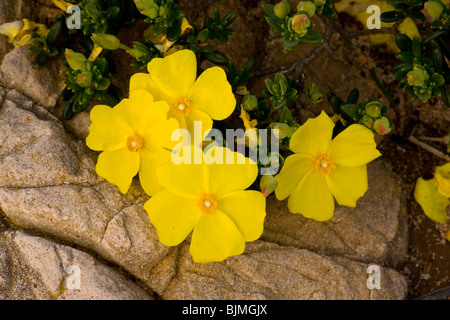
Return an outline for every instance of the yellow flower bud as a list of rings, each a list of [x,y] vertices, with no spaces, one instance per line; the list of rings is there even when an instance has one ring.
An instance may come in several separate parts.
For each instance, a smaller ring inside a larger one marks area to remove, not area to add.
[[[307,15],[299,13],[301,14],[296,13],[291,19],[290,17],[289,24],[290,28],[296,33],[302,36],[306,35],[308,27],[310,26],[310,21]]]

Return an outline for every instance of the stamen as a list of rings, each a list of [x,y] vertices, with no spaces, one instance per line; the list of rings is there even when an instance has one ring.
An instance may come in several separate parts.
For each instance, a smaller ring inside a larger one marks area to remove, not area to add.
[[[143,148],[144,140],[141,136],[137,135],[129,136],[126,143],[127,148],[132,152],[136,152]]]
[[[318,154],[315,161],[314,160],[314,165],[315,171],[317,171],[320,175],[325,174],[325,175],[329,175],[332,170],[336,167],[333,161],[330,156],[331,155],[325,154]]]
[[[180,113],[184,115],[186,115],[189,113],[190,109],[190,101],[182,97],[180,97],[174,102],[173,107],[173,111],[176,113]]]
[[[201,196],[197,204],[202,212],[205,214],[210,214],[214,213],[218,205],[218,204],[214,196],[209,194],[205,194]]]

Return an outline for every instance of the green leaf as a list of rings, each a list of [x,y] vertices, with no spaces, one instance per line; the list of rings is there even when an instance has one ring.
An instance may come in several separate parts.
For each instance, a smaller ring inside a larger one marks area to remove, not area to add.
[[[344,101],[340,98],[336,96],[333,92],[329,91],[327,94],[327,97],[333,109],[334,113],[339,114],[341,114],[342,111],[340,106],[344,104]]]
[[[414,10],[414,11],[407,12],[407,16],[412,19],[416,21],[417,21],[421,22],[425,20],[425,16],[419,11],[418,10]]]
[[[317,32],[315,30],[309,29],[307,34],[299,39],[299,42],[302,43],[308,43],[312,44],[319,43],[323,42],[323,39],[321,35]]]
[[[287,106],[284,106],[280,114],[280,122],[285,123],[289,125],[293,124],[295,122],[293,116],[291,112]]]
[[[207,60],[214,63],[218,65],[224,65],[228,64],[228,58],[223,54],[217,51],[213,51],[212,53],[207,53],[204,55]]]
[[[341,110],[352,119],[355,121],[358,121],[359,119],[359,107],[355,104],[345,104],[341,106]]]
[[[165,23],[157,23],[153,24],[153,31],[154,35],[157,35],[161,33],[166,30],[166,28],[164,24]]]
[[[254,60],[250,60],[246,62],[242,67],[239,72],[243,71],[242,72],[242,74],[247,74],[251,72],[253,68],[255,63]]]
[[[395,80],[405,78],[406,74],[413,69],[413,64],[407,64],[399,68],[394,71],[394,78]]]
[[[299,43],[300,42],[299,39],[289,39],[289,37],[288,36],[284,36],[283,39],[283,44],[285,51],[289,51],[295,48]]]
[[[209,37],[209,29],[207,28],[203,29],[198,33],[198,34],[196,38],[196,42],[202,44],[206,43]]]
[[[106,14],[108,18],[108,19],[112,19],[116,18],[119,14],[121,10],[119,6],[112,6],[107,9]]]
[[[396,55],[397,59],[410,63],[413,63],[414,59],[413,54],[410,52],[401,52],[397,54]]]
[[[289,101],[295,101],[293,100],[297,99],[297,90],[294,88],[289,88],[286,93],[286,99]]]
[[[385,12],[380,15],[380,18],[382,22],[389,23],[395,22],[404,18],[405,17],[403,13],[402,12],[394,11],[388,11],[390,12]]]
[[[356,104],[359,98],[359,90],[356,88],[354,88],[350,93],[347,99],[346,105],[347,104]]]
[[[107,78],[102,78],[97,84],[96,88],[98,91],[102,91],[107,89],[108,88],[110,84],[110,80]]]
[[[284,31],[284,28],[281,26],[284,24],[284,20],[281,19],[275,16],[270,16],[266,17],[266,20],[270,26],[274,29],[275,32],[281,35]]]
[[[416,58],[420,58],[421,54],[421,43],[419,38],[415,36],[412,42],[412,48],[413,56]]]
[[[431,40],[430,42],[431,54],[434,67],[436,72],[440,74],[442,71],[443,63],[444,59],[439,45],[436,40]]]
[[[47,35],[46,41],[49,46],[52,46],[56,41],[60,35],[63,29],[64,23],[65,22],[58,21],[51,27]]]
[[[217,26],[218,25],[220,24],[220,14],[218,10],[216,9],[214,13],[214,22]]]
[[[282,99],[283,100],[278,100],[272,103],[272,108],[276,110],[281,108],[285,106],[286,104],[286,100]]]
[[[72,106],[75,100],[76,99],[77,99],[79,94],[74,94],[66,103],[63,110],[63,118],[67,120],[69,120],[73,117],[75,113],[73,111]]]
[[[87,3],[84,8],[88,15],[94,19],[97,19],[101,17],[102,13],[101,9],[98,4],[97,1],[93,1],[88,3]]]
[[[267,88],[271,95],[275,95],[275,93],[276,92],[272,91],[272,87],[274,84],[274,82],[270,79],[265,79],[265,83]]]
[[[398,48],[402,51],[407,52],[412,51],[412,41],[409,37],[404,34],[401,34],[396,37],[396,43]]]
[[[177,40],[180,37],[181,33],[181,25],[182,21],[180,20],[178,20],[172,24],[167,30],[167,34],[166,32],[167,38],[168,40],[173,42]]]
[[[288,88],[287,86],[287,83],[285,79],[281,79],[283,80],[279,81],[280,88],[280,92],[283,97],[286,93]]]
[[[220,24],[224,29],[234,22],[237,17],[237,13],[236,11],[232,11],[225,16]]]
[[[416,183],[414,194],[415,199],[420,205],[424,211],[425,214],[432,220],[439,223],[446,223],[448,219],[447,210],[448,205],[450,205],[450,200],[437,191],[438,184],[435,179],[426,180],[419,178]]]
[[[263,4],[262,6],[265,14],[268,16],[274,16],[275,14],[274,9],[274,5],[270,4]]]
[[[74,70],[80,70],[84,65],[85,61],[87,61],[86,57],[82,54],[74,51],[70,49],[66,49],[65,54],[66,59],[70,67]]]

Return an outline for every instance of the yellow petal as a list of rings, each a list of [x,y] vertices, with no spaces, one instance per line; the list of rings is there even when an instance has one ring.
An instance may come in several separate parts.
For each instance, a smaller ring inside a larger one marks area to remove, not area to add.
[[[242,119],[245,130],[246,131],[250,129],[255,129],[255,128],[258,123],[256,119],[252,120],[250,120],[250,116],[246,110],[241,106],[241,112],[239,117]]]
[[[367,165],[361,165],[363,166],[349,168],[338,166],[330,172],[330,173],[326,178],[327,184],[329,189],[340,205],[352,207],[356,207],[356,201],[365,194],[368,188],[367,169]]]
[[[168,96],[160,89],[150,75],[145,73],[136,73],[131,77],[130,82],[130,94],[137,90],[144,90],[149,92],[153,97],[155,101],[163,100],[171,104],[173,103],[173,99]]]
[[[99,45],[94,44],[94,47],[88,59],[89,61],[94,62],[96,60],[103,50],[103,48],[98,46]]]
[[[245,249],[245,241],[241,233],[232,220],[224,213],[217,209],[213,214],[203,214],[194,229],[191,242],[190,250],[193,260],[198,263],[217,262],[222,261],[228,257],[234,255],[238,255],[243,253]]]
[[[14,39],[19,33],[23,26],[23,22],[21,21],[13,21],[15,22],[10,22],[0,25],[0,34],[7,36],[10,43],[12,43]]]
[[[60,9],[65,12],[67,12],[68,7],[72,5],[71,4],[66,2],[62,0],[52,0],[53,3]]]
[[[415,199],[420,205],[424,211],[425,214],[432,220],[438,223],[446,223],[448,220],[447,208],[450,204],[450,199],[444,196],[438,192],[437,187],[437,181],[434,179],[426,180],[419,178],[416,183],[414,194]]]
[[[194,122],[197,121],[201,121],[202,125],[202,139],[204,138],[207,132],[208,131],[212,128],[213,124],[213,122],[210,116],[206,113],[199,110],[193,109],[192,109],[188,115],[188,116],[184,118],[185,119],[180,121],[180,127],[182,127],[181,123],[185,123],[186,126],[185,129],[188,129],[191,134],[192,140],[194,137]]]
[[[193,200],[180,197],[166,190],[161,190],[145,203],[144,208],[147,212],[151,222],[157,230],[159,239],[165,246],[175,246],[182,242],[194,228],[202,214],[201,212]]]
[[[332,217],[334,210],[334,198],[329,190],[324,175],[319,175],[312,170],[310,173],[306,174],[298,184],[291,194],[288,201],[288,208],[293,213],[300,213],[307,218],[311,218],[320,221],[324,221],[328,220]]]
[[[188,31],[194,28],[189,24],[188,20],[184,17],[182,19],[181,30],[181,34],[186,34],[190,32]]]
[[[434,176],[438,184],[438,191],[444,196],[448,198],[450,198],[450,163],[448,163],[444,165],[436,168],[436,170]]]
[[[149,125],[144,132],[144,140],[149,142],[144,145],[145,150],[151,153],[158,152],[162,149],[166,149],[167,151],[171,151],[175,147],[177,143],[176,141],[172,141],[172,133],[178,129],[179,129],[179,124],[177,120],[173,118],[167,119],[164,118],[159,121],[149,121]]]
[[[124,148],[115,151],[107,152],[103,152],[99,155],[96,170],[97,174],[118,187],[121,192],[125,194],[128,190],[133,178],[138,172],[140,164],[139,153],[137,152],[130,152],[128,149]]]
[[[143,189],[148,195],[153,196],[154,194],[162,189],[162,187],[157,178],[156,171],[162,166],[170,162],[171,160],[171,152],[167,150],[161,150],[158,152],[149,152],[146,150],[142,150],[140,153],[140,161],[139,178],[141,185]]]
[[[313,159],[311,156],[303,154],[294,154],[287,157],[283,166],[279,174],[275,176],[275,181],[276,179],[278,183],[275,190],[275,194],[278,200],[283,200],[290,195],[302,178],[308,173],[314,169],[313,163]]]
[[[89,128],[89,134],[86,140],[87,145],[90,149],[100,151],[102,150],[107,151],[114,151],[125,147],[127,139],[133,132],[132,126],[125,122],[123,118],[116,116],[114,109],[105,105],[97,105],[91,110],[90,117],[92,122]],[[120,109],[122,102],[121,102],[115,107]]]
[[[218,199],[218,208],[223,212],[230,217],[240,231],[246,241],[253,241],[259,238],[263,231],[264,218],[266,214],[265,209],[265,196],[260,192],[250,190],[245,191],[238,191],[226,194]]]
[[[154,58],[148,64],[148,70],[152,78],[158,87],[167,95],[172,98],[176,99],[180,97],[186,97],[189,90],[195,81],[197,72],[197,62],[195,54],[189,50],[182,50],[163,58]]]
[[[255,180],[258,174],[258,166],[250,159],[237,152],[232,152],[230,149],[222,147],[211,147],[205,154],[206,162],[211,163],[216,154],[222,155],[222,164],[216,163],[210,164],[207,166],[209,174],[209,181],[211,193],[217,196],[223,195],[235,191],[243,190],[249,187]]]
[[[331,144],[330,154],[333,161],[337,165],[348,167],[356,167],[364,165],[381,156],[380,152],[376,149],[376,144],[374,140],[374,135],[372,131],[364,126],[359,124],[353,124],[335,137]]]
[[[153,97],[150,93],[144,90],[136,90],[131,93],[130,99],[124,99],[126,107],[123,111],[124,117],[130,121],[133,128],[138,131],[142,130],[143,131],[153,123],[160,123],[166,121],[169,108],[168,104],[164,101],[160,101],[154,102]],[[128,113],[126,116],[124,112]]]
[[[203,72],[196,81],[189,92],[187,97],[191,102],[192,107],[202,111],[210,115],[212,119],[218,120],[222,120],[231,115],[235,108],[236,102],[231,86],[228,82],[225,72],[221,67],[212,67]]]
[[[184,163],[176,164],[172,161],[156,169],[156,174],[159,182],[164,188],[173,193],[183,197],[197,199],[200,194],[208,193],[207,183],[208,175],[204,166],[204,164],[195,164],[191,158],[191,163],[189,164]],[[194,157],[194,152],[198,151],[201,160],[201,149],[198,148],[194,151],[194,148],[188,147],[184,147],[181,152],[190,152],[190,158]]]
[[[31,34],[24,34],[24,35],[17,37],[13,42],[14,46],[17,47],[27,46],[27,45],[31,44],[32,41]]]
[[[333,130],[335,124],[323,110],[318,117],[312,119],[308,119],[305,124],[299,127],[294,133],[291,138],[289,148],[295,153],[299,153],[308,154],[314,156],[319,153],[326,153],[329,149],[331,142]]]

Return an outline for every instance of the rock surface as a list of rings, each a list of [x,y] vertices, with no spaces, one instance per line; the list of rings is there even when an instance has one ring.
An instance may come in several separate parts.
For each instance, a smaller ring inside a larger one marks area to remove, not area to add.
[[[0,68],[5,87],[14,88],[22,92],[44,107],[49,109],[55,107],[58,99],[63,89],[64,79],[61,70],[62,61],[51,60],[45,68],[35,68],[27,47],[15,48],[3,57]]]
[[[307,250],[298,249],[291,247],[284,247],[261,241],[257,241],[247,245],[246,254],[230,258],[221,263],[199,265],[194,263],[189,254],[187,245],[182,246],[177,260],[178,271],[176,275],[164,291],[159,294],[166,299],[264,299],[279,300],[306,299],[310,300],[337,299],[403,299],[407,288],[406,280],[395,271],[385,268],[381,268],[381,290],[369,290],[367,286],[367,265],[359,263],[343,258],[322,256]]]
[[[104,299],[115,300],[145,300],[152,299],[152,296],[129,279],[114,269],[99,262],[90,255],[81,251],[30,235],[20,231],[1,233],[0,244],[0,299],[27,299],[88,300]]]

